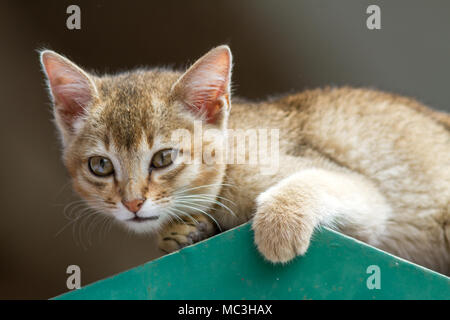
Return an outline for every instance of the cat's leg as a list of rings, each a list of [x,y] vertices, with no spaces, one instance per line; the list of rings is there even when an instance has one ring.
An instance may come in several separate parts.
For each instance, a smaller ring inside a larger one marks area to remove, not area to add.
[[[194,214],[189,217],[182,217],[181,220],[177,220],[165,226],[158,235],[159,248],[166,253],[170,253],[210,237],[217,233],[217,229],[211,219],[199,214]]]
[[[369,180],[357,174],[336,172],[320,169],[308,169],[296,173],[286,178],[264,192],[257,199],[256,212],[253,219],[253,227],[255,234],[255,241],[259,250],[267,260],[274,262],[286,262],[298,255],[303,255],[308,248],[313,231],[319,224],[333,227],[349,235],[376,246],[378,238],[385,232],[386,221],[390,215],[391,208],[377,189]]]

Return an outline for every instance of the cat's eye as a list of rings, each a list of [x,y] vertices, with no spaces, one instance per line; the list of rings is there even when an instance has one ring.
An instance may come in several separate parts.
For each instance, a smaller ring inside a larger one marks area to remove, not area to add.
[[[112,162],[107,158],[99,156],[96,156],[89,158],[88,163],[89,161],[89,167],[92,173],[96,175],[97,176],[104,177],[109,175],[113,173],[114,172],[114,168]]]
[[[155,169],[167,167],[172,164],[176,156],[176,151],[173,149],[166,149],[157,152],[154,155],[151,162],[151,168],[157,168]]]

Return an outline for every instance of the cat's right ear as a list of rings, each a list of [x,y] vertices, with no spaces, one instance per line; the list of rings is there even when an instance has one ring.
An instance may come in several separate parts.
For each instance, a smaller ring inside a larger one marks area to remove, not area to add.
[[[88,108],[90,107],[97,96],[97,91],[94,83],[88,74],[79,67],[66,58],[50,50],[45,50],[40,53],[42,67],[47,77],[50,94],[53,101],[56,121],[65,138],[75,132],[80,122],[87,113]]]

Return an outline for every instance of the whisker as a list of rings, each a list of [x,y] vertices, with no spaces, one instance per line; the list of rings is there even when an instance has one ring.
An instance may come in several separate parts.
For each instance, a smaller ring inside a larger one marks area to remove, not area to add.
[[[177,203],[193,204],[194,204],[205,209],[210,209],[214,210],[214,208],[212,208],[209,206],[197,204],[193,201],[179,200],[177,198]]]
[[[83,231],[87,231],[86,230],[85,226],[89,220],[93,217],[95,217],[95,212],[90,212],[90,214],[86,216],[86,218],[81,221],[79,227],[78,234],[80,241],[84,244],[82,236],[83,236]],[[92,244],[87,236],[87,246],[84,248],[86,249],[92,245]]]
[[[181,204],[181,207],[188,208],[199,211],[200,212],[204,214],[210,218],[210,219],[214,221],[218,228],[219,228],[220,232],[222,232],[222,230],[219,224],[215,218],[213,217],[208,213],[203,210],[200,209],[195,207],[184,205],[186,204]]]
[[[75,219],[70,219],[70,221],[59,230],[55,235],[55,237],[57,236],[64,230],[69,226],[74,223],[83,216],[88,213],[87,211],[91,208],[87,207],[82,210]]]
[[[92,236],[94,232],[98,226],[99,222],[99,220],[102,221],[103,217],[102,215],[98,214],[98,212],[94,212],[92,221],[90,223],[87,228],[86,233],[89,245],[91,246],[92,244]]]
[[[110,216],[109,218],[109,216],[105,214],[103,217],[100,228],[99,234],[100,240],[104,240],[106,236],[106,227],[108,224]]]
[[[163,212],[166,212],[170,215],[168,216],[173,216],[180,221],[184,223],[185,223],[185,221],[179,217],[176,213],[172,212],[169,208],[167,211],[167,209]]]
[[[77,219],[73,225],[72,229],[74,241],[76,242],[78,246],[81,246],[83,250],[87,249],[85,245],[81,236],[82,225],[84,224],[85,220],[92,216],[94,214],[91,210],[93,209],[89,208],[88,209],[80,218],[81,219]],[[77,233],[77,227],[79,228]]]
[[[231,209],[227,206],[221,202],[216,200],[212,200],[213,203],[218,205],[227,210],[232,216],[236,217],[236,215],[232,209]],[[206,198],[200,198],[202,199],[198,199],[198,201],[204,201],[202,200],[210,201]]]
[[[233,210],[232,210],[227,206],[219,201],[215,200],[216,199],[208,198],[199,197],[197,198],[193,198],[195,201],[211,203],[216,204],[227,210],[229,212],[235,217],[236,217],[236,215]]]
[[[183,195],[176,198],[189,198],[199,196],[205,196],[209,197],[223,199],[221,200],[227,201],[231,203],[236,206],[236,203],[234,202],[233,201],[221,196],[210,194],[193,194],[189,195]]]
[[[224,186],[235,187],[234,185],[222,183],[218,183],[214,184],[211,184],[199,186],[191,188],[186,189],[182,189],[174,193],[174,194],[178,194],[193,190],[199,189],[201,188],[205,188],[213,186]]]
[[[180,212],[182,216],[186,216],[190,218],[195,224],[196,224],[200,223],[188,213],[185,212],[176,208],[172,207],[171,210],[174,210]],[[185,223],[187,223],[184,220],[182,221]]]

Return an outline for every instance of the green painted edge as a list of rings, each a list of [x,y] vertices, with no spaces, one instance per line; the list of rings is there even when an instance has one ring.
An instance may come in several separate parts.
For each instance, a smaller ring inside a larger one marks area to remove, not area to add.
[[[352,238],[326,228],[322,228],[316,231],[307,254],[284,265],[274,265],[264,260],[255,247],[250,222],[241,226],[153,261],[54,298],[58,300],[85,299],[214,299],[257,299],[427,299],[450,300],[450,278],[389,254]],[[381,277],[381,289],[368,290],[366,282],[370,275],[366,271],[369,265],[379,265]]]

